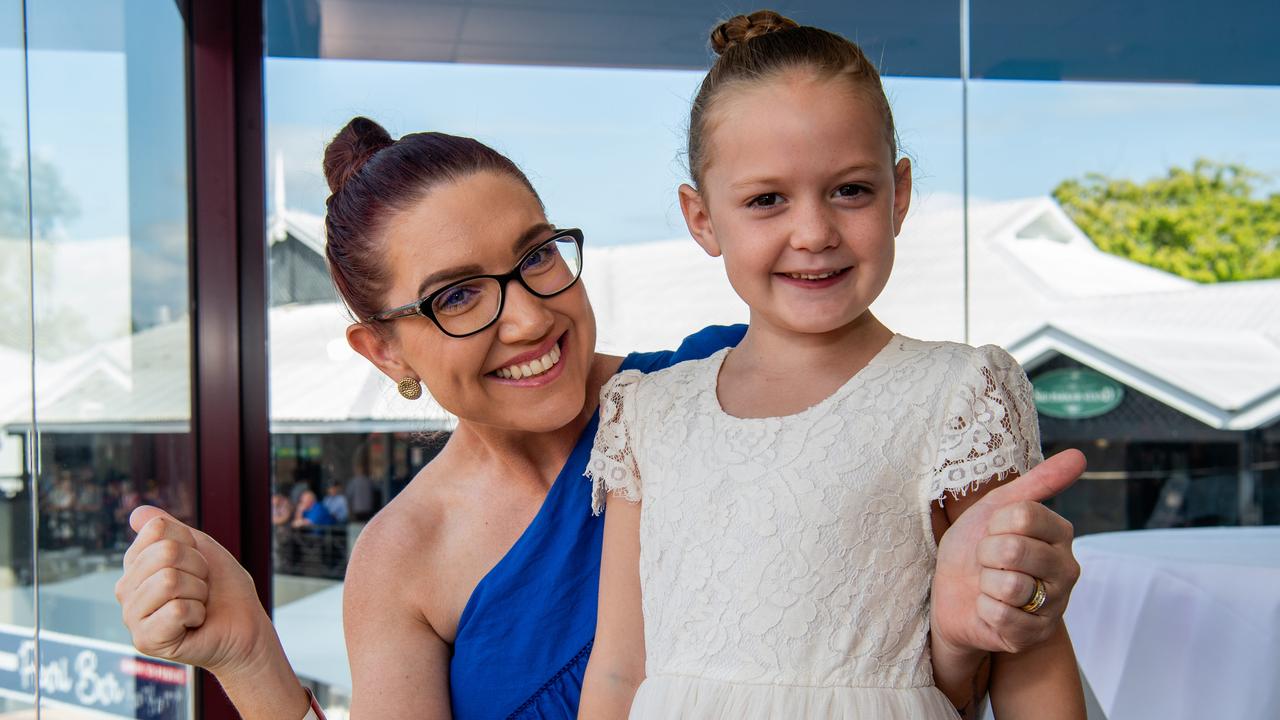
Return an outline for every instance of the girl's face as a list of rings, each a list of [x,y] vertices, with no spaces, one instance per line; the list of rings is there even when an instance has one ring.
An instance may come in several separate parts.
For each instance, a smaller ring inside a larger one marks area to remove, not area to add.
[[[487,329],[462,339],[445,335],[429,318],[415,315],[386,322],[380,335],[364,325],[352,325],[347,334],[352,346],[396,381],[408,376],[420,378],[433,398],[449,411],[466,421],[512,430],[546,433],[571,423],[584,409],[588,376],[594,356],[595,320],[582,282],[551,298],[539,298],[514,281],[506,285],[505,305],[499,318]],[[384,259],[392,280],[383,307],[391,308],[409,303],[455,281],[479,274],[502,274],[512,270],[526,253],[554,234],[537,200],[521,182],[503,173],[480,172],[432,189],[421,202],[391,218],[385,231]],[[518,379],[499,377],[498,371],[537,360],[552,363],[543,373]]]
[[[751,321],[798,333],[828,333],[845,327],[864,314],[887,283],[894,256],[894,240],[905,218],[910,197],[910,165],[904,158],[895,167],[879,110],[860,91],[839,80],[820,79],[807,72],[790,72],[767,81],[727,90],[712,112],[705,140],[709,157],[700,192],[687,185],[680,187],[681,206],[694,239],[712,256],[722,256],[731,285],[751,309]]]

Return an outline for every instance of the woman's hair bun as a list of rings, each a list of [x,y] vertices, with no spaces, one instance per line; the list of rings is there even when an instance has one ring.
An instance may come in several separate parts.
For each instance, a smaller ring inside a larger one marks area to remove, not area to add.
[[[356,174],[374,154],[395,142],[384,128],[376,122],[365,117],[355,117],[344,127],[337,134],[325,149],[323,161],[324,174],[331,192],[335,194]]]
[[[732,47],[745,43],[754,38],[777,31],[799,27],[798,23],[772,10],[758,10],[749,14],[736,16],[722,22],[713,29],[710,35],[710,44],[713,50],[719,57]]]

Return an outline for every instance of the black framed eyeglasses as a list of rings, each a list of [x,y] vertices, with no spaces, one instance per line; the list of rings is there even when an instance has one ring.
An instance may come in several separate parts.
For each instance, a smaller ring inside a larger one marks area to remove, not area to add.
[[[414,315],[422,315],[432,320],[442,332],[452,337],[463,338],[484,331],[497,320],[504,308],[507,284],[514,280],[536,297],[550,298],[567,290],[577,282],[581,274],[583,234],[578,228],[556,230],[554,235],[527,252],[510,272],[498,275],[480,275],[468,277],[445,286],[412,303],[380,312],[370,317],[368,321],[387,321]]]

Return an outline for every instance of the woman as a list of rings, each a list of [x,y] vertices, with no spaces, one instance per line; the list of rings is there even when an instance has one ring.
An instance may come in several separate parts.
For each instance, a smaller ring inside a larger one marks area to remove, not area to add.
[[[326,149],[328,255],[335,284],[357,320],[348,330],[348,342],[414,398],[422,383],[460,422],[445,448],[365,529],[350,561],[344,596],[345,631],[353,677],[353,718],[575,717],[582,676],[594,634],[602,523],[589,514],[590,485],[582,476],[594,434],[597,391],[619,369],[651,370],[710,354],[741,339],[743,328],[706,328],[671,352],[612,357],[595,353],[595,319],[578,275],[582,234],[551,227],[533,187],[508,159],[474,140],[428,132],[393,140],[374,122],[356,117]],[[308,703],[244,571],[213,541],[150,507],[131,518],[138,533],[116,592],[136,645],[142,652],[211,669],[246,719],[302,719]],[[1027,501],[966,512],[942,539],[935,596],[949,599],[935,619],[977,652],[1016,651],[1042,641],[1062,612],[1078,571],[1069,547],[1069,524],[1037,503]],[[999,566],[1042,579],[1050,595],[1036,615],[1010,606],[987,622],[977,619],[983,569],[978,550],[983,541],[999,542],[1013,561]],[[1083,468],[1078,452],[1046,463],[1017,481],[1046,497],[1071,483]]]

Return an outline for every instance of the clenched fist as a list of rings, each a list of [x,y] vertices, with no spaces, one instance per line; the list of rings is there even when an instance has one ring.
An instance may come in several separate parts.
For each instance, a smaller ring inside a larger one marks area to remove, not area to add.
[[[143,506],[133,511],[129,522],[138,535],[124,557],[124,573],[114,589],[123,611],[123,619],[138,650],[152,656],[218,671],[244,663],[256,653],[263,622],[270,624],[259,603],[252,579],[227,551],[202,532],[190,528],[158,508]]]

